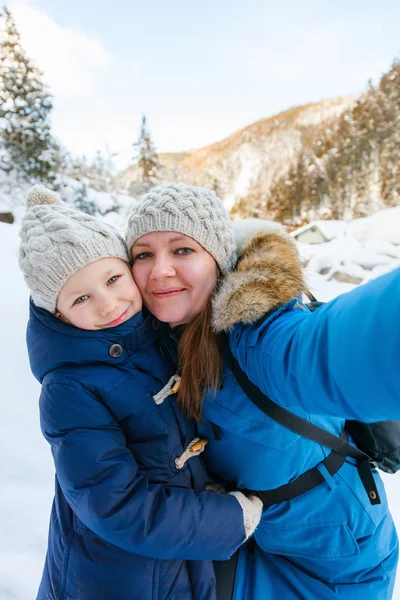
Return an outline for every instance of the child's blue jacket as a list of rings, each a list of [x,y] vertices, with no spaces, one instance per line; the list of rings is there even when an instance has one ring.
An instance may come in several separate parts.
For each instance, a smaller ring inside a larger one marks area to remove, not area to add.
[[[199,457],[190,458],[182,468],[177,468],[175,462],[196,434],[193,423],[178,411],[174,394],[157,405],[153,398],[165,385],[173,374],[158,349],[159,332],[151,316],[141,312],[119,327],[98,331],[84,331],[63,323],[46,311],[38,308],[31,302],[27,340],[32,371],[42,385],[40,400],[40,417],[43,434],[51,446],[56,472],[55,497],[51,515],[47,555],[38,600],[173,600],[214,600],[215,585],[211,559],[227,559],[245,539],[242,510],[234,497],[205,492],[205,472]]]

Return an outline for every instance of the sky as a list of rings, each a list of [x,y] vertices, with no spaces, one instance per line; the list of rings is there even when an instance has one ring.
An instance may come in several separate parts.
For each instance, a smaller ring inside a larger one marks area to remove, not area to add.
[[[115,0],[105,3],[93,0],[8,0],[6,4],[15,17],[25,50],[43,72],[54,97],[53,132],[74,156],[91,156],[98,150],[114,154],[117,165],[121,168],[129,163],[133,154],[132,144],[137,141],[142,113],[146,115],[154,142],[159,151],[182,151],[204,146],[222,139],[256,120],[273,115],[292,106],[343,95],[356,95],[364,90],[369,80],[378,81],[380,76],[400,54],[398,27],[400,20],[400,2],[393,0],[378,3],[374,0],[284,0],[280,2],[265,0],[204,0],[200,3],[187,0],[155,0],[148,2],[133,0]]]

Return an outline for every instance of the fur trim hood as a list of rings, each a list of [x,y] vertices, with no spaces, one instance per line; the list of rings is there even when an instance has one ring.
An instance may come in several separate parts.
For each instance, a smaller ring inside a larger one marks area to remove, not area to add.
[[[213,326],[216,332],[228,331],[236,323],[253,323],[269,312],[276,309],[304,293],[309,293],[303,275],[303,270],[295,243],[285,230],[276,223],[268,221],[250,220],[251,223],[241,222],[234,227],[239,252],[239,260],[235,270],[225,276],[213,299]]]

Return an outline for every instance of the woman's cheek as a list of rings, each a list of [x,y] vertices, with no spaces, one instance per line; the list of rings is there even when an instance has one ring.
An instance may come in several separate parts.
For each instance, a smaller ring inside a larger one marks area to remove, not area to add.
[[[135,282],[139,290],[143,297],[145,291],[145,287],[144,283],[145,275],[143,272],[144,270],[134,264],[132,267],[132,274]]]

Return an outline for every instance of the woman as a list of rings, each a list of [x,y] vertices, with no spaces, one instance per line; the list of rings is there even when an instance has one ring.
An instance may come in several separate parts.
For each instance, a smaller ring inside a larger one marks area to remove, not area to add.
[[[392,597],[398,554],[398,541],[379,474],[372,473],[382,503],[371,505],[353,460],[348,458],[337,472],[331,475],[323,464],[331,450],[292,432],[270,419],[252,403],[239,386],[232,372],[233,356],[250,380],[277,404],[336,435],[341,435],[346,419],[369,421],[400,418],[398,357],[400,341],[397,328],[400,291],[400,271],[393,272],[332,301],[311,314],[299,300],[306,288],[295,246],[283,231],[275,229],[245,238],[236,271],[229,272],[236,260],[232,237],[226,234],[228,217],[219,198],[207,190],[180,185],[154,187],[132,210],[126,238],[133,257],[133,274],[147,307],[159,320],[170,324],[164,340],[166,350],[179,367],[181,382],[178,398],[184,411],[198,419],[198,433],[210,439],[205,453],[209,470],[240,488],[265,491],[281,487],[317,466],[324,478],[321,484],[295,498],[268,506],[255,533],[256,547],[240,553],[234,598],[276,599],[343,598],[384,600]],[[229,331],[228,341],[222,349],[221,331]]]

